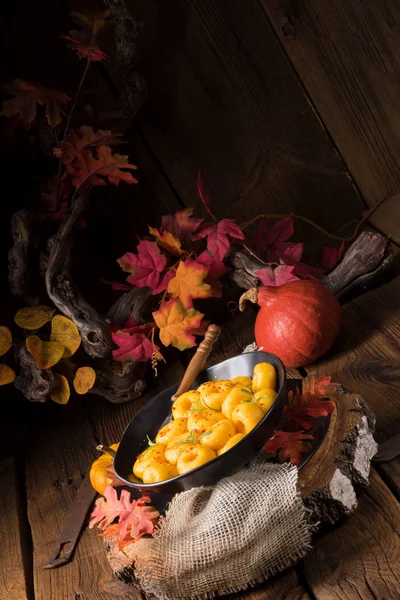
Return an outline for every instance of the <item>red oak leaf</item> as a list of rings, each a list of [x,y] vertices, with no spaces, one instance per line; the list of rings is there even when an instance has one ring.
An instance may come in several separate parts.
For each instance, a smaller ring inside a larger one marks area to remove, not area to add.
[[[266,252],[266,257],[268,261],[278,263],[281,257],[287,249],[295,246],[295,243],[286,241],[294,234],[294,222],[293,218],[289,217],[277,221],[269,231],[267,223],[264,219],[260,221],[255,237],[254,244],[255,247]]]
[[[126,280],[131,284],[141,288],[149,286],[152,290],[152,296],[166,289],[171,278],[174,277],[174,272],[169,272],[163,273],[166,265],[166,259],[165,255],[161,253],[156,243],[142,239],[137,246],[137,255],[129,252],[120,257],[117,261],[124,271],[132,273]]]
[[[289,282],[294,281],[300,279],[293,274],[294,266],[289,266],[281,265],[273,269],[271,266],[267,266],[255,272],[263,284],[267,286],[279,286]]]
[[[192,218],[193,208],[186,208],[176,212],[175,216],[169,215],[162,217],[161,228],[164,230],[169,232],[181,241],[186,241],[191,239],[191,234],[197,230],[203,221],[201,218]]]
[[[37,115],[37,104],[46,106],[46,117],[50,126],[54,127],[61,123],[62,117],[66,112],[68,101],[71,99],[64,93],[46,88],[37,83],[33,83],[18,79],[14,79],[0,88],[15,97],[4,102],[2,111],[0,115],[8,117],[18,114],[22,122],[26,125],[32,124]]]
[[[76,52],[79,58],[87,58],[93,62],[97,62],[105,60],[109,57],[100,49],[97,44],[93,43],[85,43],[84,37],[81,32],[75,30],[71,30],[69,36],[62,35],[61,38],[66,40],[70,43],[67,44],[69,48]]]
[[[133,361],[138,362],[145,362],[151,358],[154,349],[152,344],[145,333],[130,333],[127,331],[119,330],[112,333],[112,340],[119,348],[112,351],[113,358],[121,362]]]
[[[72,164],[67,165],[67,172],[72,176],[72,184],[77,188],[85,184],[89,184],[93,186],[107,185],[105,179],[115,185],[119,184],[121,180],[131,184],[139,182],[125,169],[132,170],[136,170],[136,166],[128,163],[128,156],[117,154],[113,154],[111,149],[107,146],[103,145],[97,148],[97,159],[90,150],[86,149],[79,153]]]
[[[160,340],[166,346],[171,345],[181,350],[189,348],[195,345],[194,331],[199,329],[201,321],[204,315],[192,308],[186,311],[179,300],[180,299],[174,298],[162,303],[159,310],[152,313],[155,321],[160,331]]]
[[[211,296],[211,287],[203,282],[208,272],[207,268],[194,260],[189,259],[185,261],[180,261],[174,277],[169,282],[167,290],[172,296],[181,300],[182,305],[186,310],[193,306],[192,299],[197,298],[206,298]]]
[[[203,204],[203,205],[211,218],[215,221],[217,220],[215,216],[213,214],[211,210],[209,198],[208,196],[204,196],[204,186],[201,175],[200,171],[198,171],[197,182],[197,188],[199,196]]]
[[[344,243],[343,241],[339,248],[329,247],[324,247],[323,250],[322,261],[322,265],[325,271],[326,272],[331,271],[339,262],[343,252],[344,247]]]
[[[158,245],[174,255],[179,256],[182,254],[181,243],[179,239],[169,232],[165,231],[161,232],[157,229],[149,226],[149,231],[152,236],[157,240]]]
[[[244,239],[244,235],[238,224],[237,225],[233,219],[224,219],[215,224],[205,224],[200,227],[198,233],[193,238],[193,240],[197,240],[207,238],[207,247],[215,259],[222,261],[230,246],[228,236],[238,239]]]
[[[285,460],[289,459],[292,464],[299,465],[301,461],[301,454],[308,452],[311,448],[310,442],[305,440],[310,440],[314,439],[312,435],[304,433],[303,431],[288,432],[278,431],[274,431],[273,435],[270,440],[269,439],[265,445],[265,450],[268,452],[273,452],[280,450],[279,456],[281,460]]]
[[[119,499],[115,489],[111,486],[106,486],[104,493],[104,498],[100,498],[96,502],[95,508],[91,515],[92,519],[89,524],[90,529],[96,524],[104,536],[110,536],[115,537],[119,548],[122,549],[128,544],[136,542],[144,535],[151,535],[158,520],[159,514],[152,506],[147,506],[151,498],[143,496],[137,500],[130,501],[130,493],[126,490],[122,490]]]

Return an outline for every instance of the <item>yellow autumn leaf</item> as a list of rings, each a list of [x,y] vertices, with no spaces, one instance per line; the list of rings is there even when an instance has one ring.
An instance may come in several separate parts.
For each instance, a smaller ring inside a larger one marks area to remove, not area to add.
[[[4,355],[10,348],[12,345],[12,336],[11,332],[9,328],[5,326],[0,326],[0,356]]]
[[[7,365],[2,363],[0,363],[0,386],[8,384],[13,382],[16,376],[16,375],[13,369]]]
[[[16,314],[14,318],[15,322],[20,328],[31,330],[35,330],[40,328],[52,319],[52,318],[56,309],[45,306],[37,306],[33,307],[25,307],[19,310]]]
[[[54,342],[58,342],[64,346],[64,352],[63,357],[66,358],[72,356],[78,349],[81,343],[81,338],[77,328],[73,321],[66,317],[61,315],[57,315],[52,319],[51,330],[51,334],[50,339]]]
[[[35,359],[37,364],[40,369],[48,369],[60,361],[63,356],[65,348],[59,341],[52,341],[48,342],[41,340],[37,335],[31,335],[26,340],[26,345],[28,350]]]
[[[93,386],[95,382],[96,378],[96,373],[93,368],[89,367],[82,367],[77,370],[73,383],[74,388],[77,394],[86,394]]]
[[[55,374],[56,381],[54,382],[54,386],[50,395],[50,398],[55,402],[63,405],[67,404],[70,397],[70,389],[68,381],[66,377],[60,374]]]

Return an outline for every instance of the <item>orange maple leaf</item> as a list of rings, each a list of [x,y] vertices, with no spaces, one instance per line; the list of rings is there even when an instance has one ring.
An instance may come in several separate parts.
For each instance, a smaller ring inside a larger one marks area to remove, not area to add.
[[[108,146],[121,143],[119,137],[123,135],[122,133],[113,133],[109,130],[100,130],[94,131],[91,126],[84,125],[80,127],[79,131],[75,133],[71,133],[67,138],[62,141],[59,147],[53,150],[55,156],[62,159],[65,165],[71,164],[81,151],[90,147]]]
[[[108,178],[109,182],[117,186],[122,179],[127,183],[139,183],[130,173],[122,169],[137,170],[136,166],[128,163],[128,156],[117,154],[112,155],[112,150],[107,146],[102,145],[97,150],[97,158],[92,154],[90,150],[84,150],[76,156],[74,163],[67,166],[67,172],[72,176],[72,183],[77,189],[84,184],[88,183],[94,186],[107,185],[103,178]]]
[[[22,122],[26,125],[30,125],[35,119],[37,115],[37,104],[46,106],[46,117],[50,126],[54,127],[62,122],[62,116],[66,111],[67,104],[70,99],[65,93],[46,88],[37,83],[33,83],[18,79],[14,79],[0,88],[15,97],[5,101],[0,115],[8,117],[18,114]]]
[[[182,254],[181,244],[180,240],[168,231],[163,231],[162,233],[157,229],[149,226],[149,231],[151,235],[155,238],[159,246],[163,248],[172,254],[178,256]]]
[[[201,320],[204,315],[192,308],[186,311],[178,299],[172,299],[162,303],[159,310],[152,313],[156,324],[160,330],[159,334],[161,342],[166,346],[171,345],[181,350],[186,349],[195,345],[195,339],[193,335],[193,331],[199,328]]]
[[[184,308],[188,309],[192,307],[192,298],[206,298],[212,296],[212,291],[211,286],[203,282],[208,273],[208,269],[194,260],[189,259],[185,261],[180,262],[173,279],[171,279],[166,290],[174,297],[178,297],[181,301]]]

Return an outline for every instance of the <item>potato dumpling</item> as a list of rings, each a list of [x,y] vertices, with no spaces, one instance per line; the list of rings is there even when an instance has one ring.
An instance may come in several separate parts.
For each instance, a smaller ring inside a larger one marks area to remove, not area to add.
[[[191,409],[196,407],[196,403],[200,400],[200,392],[194,390],[190,390],[179,396],[174,402],[172,406],[172,419],[183,418],[188,418]]]
[[[223,413],[227,419],[231,419],[233,411],[239,403],[245,400],[249,400],[250,398],[249,394],[247,389],[240,386],[232,388],[224,400],[221,409]]]
[[[265,388],[255,393],[255,397],[257,400],[257,405],[260,407],[264,414],[269,410],[273,403],[278,393],[273,389]]]
[[[218,411],[208,410],[200,410],[199,412],[195,412],[191,413],[187,420],[187,430],[196,433],[200,434],[210,429],[213,424],[220,420],[225,419],[225,417],[222,412]]]
[[[235,385],[239,385],[242,387],[249,387],[251,390],[252,382],[252,381],[250,377],[243,376],[239,376],[231,379],[231,382]]]
[[[156,442],[164,445],[165,446],[175,437],[186,432],[187,430],[187,419],[183,418],[178,418],[171,421],[161,428],[158,433],[156,437]]]
[[[177,465],[177,470],[180,475],[187,472],[192,470],[206,463],[216,457],[216,453],[210,448],[199,444],[191,447],[182,452],[178,460]]]
[[[178,472],[176,466],[169,464],[170,463],[160,464],[155,463],[151,464],[144,470],[142,480],[143,478],[143,483],[147,484],[160,482],[177,476]]]
[[[138,456],[134,464],[133,469],[134,474],[139,478],[142,478],[143,472],[149,464],[168,463],[164,453],[165,451],[165,445],[157,443],[145,450]]]
[[[222,403],[226,396],[232,388],[231,381],[214,381],[210,382],[202,389],[200,393],[201,397],[201,401],[205,407],[216,410],[221,410]]]
[[[247,434],[257,425],[259,421],[263,418],[264,414],[260,407],[252,401],[247,402],[243,402],[237,405],[232,414],[232,420],[235,427],[239,433]]]
[[[265,388],[274,389],[278,388],[277,387],[277,375],[274,366],[266,362],[262,362],[257,364],[254,368],[252,383],[252,388],[253,394]]]
[[[181,454],[184,450],[188,449],[197,442],[190,443],[190,439],[197,438],[200,434],[186,432],[186,433],[173,438],[167,446],[165,450],[165,457],[168,462],[175,466]]]
[[[228,441],[231,438],[236,434],[236,430],[231,420],[229,419],[224,419],[219,421],[212,426],[208,432],[207,431],[201,436],[199,440],[202,445],[209,447],[215,451],[221,449]]]
[[[222,448],[217,451],[217,455],[219,456],[224,453],[228,450],[230,449],[245,437],[245,433],[238,433],[228,440],[228,441]]]

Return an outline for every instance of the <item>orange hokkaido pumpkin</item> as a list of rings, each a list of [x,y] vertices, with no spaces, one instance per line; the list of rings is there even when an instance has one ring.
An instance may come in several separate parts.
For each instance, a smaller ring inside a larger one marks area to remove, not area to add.
[[[106,486],[111,485],[112,481],[107,475],[107,468],[113,463],[113,458],[109,453],[105,453],[93,462],[90,472],[90,479],[92,486],[99,494],[103,495]],[[119,446],[119,442],[110,446],[111,449],[116,451]]]
[[[299,367],[309,364],[329,350],[339,332],[341,321],[341,312],[339,303],[331,291],[316,281],[304,280],[298,280],[275,287],[267,287],[253,288],[244,293],[240,300],[240,307],[243,311],[245,299],[258,303],[260,307],[255,324],[255,338],[258,347],[264,351],[277,355],[287,367]]]

